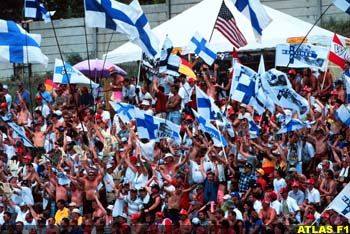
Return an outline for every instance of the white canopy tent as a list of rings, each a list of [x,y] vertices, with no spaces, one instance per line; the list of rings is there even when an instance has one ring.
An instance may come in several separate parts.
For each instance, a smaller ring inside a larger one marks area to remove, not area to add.
[[[160,49],[167,34],[172,41],[175,47],[181,47],[185,50],[181,53],[185,54],[193,51],[187,51],[186,46],[197,30],[204,38],[209,39],[213,29],[222,1],[216,0],[204,0],[173,18],[154,28],[153,31],[161,42],[159,46]],[[231,1],[225,1],[226,5],[230,8],[236,20],[238,26],[248,41],[248,45],[239,49],[239,51],[254,50],[273,48],[278,44],[287,43],[287,38],[296,37],[304,37],[313,25],[281,12],[265,6],[266,11],[273,20],[271,23],[263,32],[261,43],[256,42],[252,28],[248,19],[237,10]],[[141,49],[136,45],[130,42],[128,42],[108,53],[107,54],[107,61],[116,64],[127,62],[137,61],[141,59],[142,53]],[[329,46],[333,37],[333,32],[324,29],[316,26],[312,30],[307,38],[309,42],[316,43],[322,45]],[[232,51],[233,45],[215,29],[210,42],[221,52]]]

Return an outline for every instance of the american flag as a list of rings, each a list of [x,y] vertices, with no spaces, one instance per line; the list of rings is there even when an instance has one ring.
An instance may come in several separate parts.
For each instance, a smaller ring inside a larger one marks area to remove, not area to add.
[[[237,26],[236,23],[235,19],[231,12],[227,7],[223,0],[216,22],[214,28],[218,30],[225,37],[237,48],[247,45],[247,42],[244,36]]]

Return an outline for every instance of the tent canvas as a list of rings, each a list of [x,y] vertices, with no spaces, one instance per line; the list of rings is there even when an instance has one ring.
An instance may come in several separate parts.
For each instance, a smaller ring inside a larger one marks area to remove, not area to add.
[[[154,28],[153,32],[157,35],[161,42],[163,42],[167,34],[172,41],[174,46],[185,48],[193,35],[198,31],[204,38],[209,39],[217,17],[222,1],[214,0],[204,0],[173,18]],[[311,28],[312,24],[306,22],[266,6],[264,6],[269,16],[273,19],[269,26],[263,32],[261,43],[256,42],[252,27],[248,19],[237,10],[231,1],[225,1],[226,5],[230,8],[236,20],[238,26],[247,39],[248,43],[245,47],[241,47],[238,51],[257,50],[273,48],[278,44],[287,43],[287,38],[294,37],[304,37]],[[107,61],[116,64],[127,62],[138,61],[141,59],[142,53],[141,49],[136,45],[130,42],[128,42],[108,53],[107,54]],[[321,44],[329,47],[333,37],[333,32],[324,29],[317,26],[315,26],[307,38],[309,42]],[[232,51],[233,47],[225,37],[215,29],[210,42],[221,52],[228,51]],[[183,54],[193,51],[183,50]],[[162,43],[159,44],[161,49]]]

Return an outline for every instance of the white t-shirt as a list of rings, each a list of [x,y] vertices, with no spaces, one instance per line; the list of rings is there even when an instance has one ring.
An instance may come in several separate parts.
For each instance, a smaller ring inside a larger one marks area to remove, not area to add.
[[[117,216],[122,214],[123,213],[124,203],[125,203],[124,199],[124,195],[120,194],[119,197],[120,198],[117,198],[114,204],[113,211],[112,210],[112,215],[113,217],[117,217]]]
[[[314,188],[310,191],[309,191],[308,187],[305,191],[306,195],[306,199],[308,200],[308,203],[320,203],[320,195],[319,191],[315,188]]]
[[[146,143],[141,143],[143,142],[139,141],[136,142],[138,147],[139,147],[141,154],[142,155],[148,159],[148,160],[153,161],[154,159],[154,148],[156,141],[154,140],[150,140],[150,141]]]
[[[24,223],[25,221],[26,223],[25,218],[26,214],[30,212],[28,208],[27,211],[23,212],[23,210],[22,212],[19,206],[16,206],[15,209],[16,214],[17,212],[16,222],[20,221]]]
[[[202,183],[204,182],[204,178],[200,170],[200,165],[196,164],[198,163],[192,160],[190,160],[190,166],[192,181],[195,183]]]
[[[273,181],[274,188],[274,192],[275,190],[278,194],[282,188],[287,187],[287,186],[286,182],[284,178],[279,179],[279,181],[276,177]]]

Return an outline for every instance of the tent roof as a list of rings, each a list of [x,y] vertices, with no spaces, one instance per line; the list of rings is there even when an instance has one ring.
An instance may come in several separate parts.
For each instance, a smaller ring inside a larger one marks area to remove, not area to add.
[[[215,0],[204,0],[199,3],[171,19],[156,27],[152,30],[160,40],[160,49],[167,34],[172,41],[174,46],[185,48],[193,35],[197,31],[205,38],[209,40],[221,5],[221,1]],[[238,51],[255,50],[274,48],[277,44],[286,43],[288,37],[304,37],[311,28],[312,24],[306,22],[281,12],[265,6],[266,11],[272,19],[271,23],[263,32],[261,43],[256,42],[256,41],[251,25],[248,19],[238,11],[230,1],[224,1],[232,12],[240,29],[247,39],[248,43],[245,47],[241,47]],[[136,45],[130,42],[128,42],[108,53],[107,54],[107,61],[115,64],[127,62],[137,61],[141,59],[142,53],[141,49]],[[333,32],[324,29],[317,26],[315,26],[310,33],[308,37],[308,42],[318,43],[324,45],[330,45],[333,37]],[[215,29],[210,42],[220,51],[232,51],[233,45]]]

